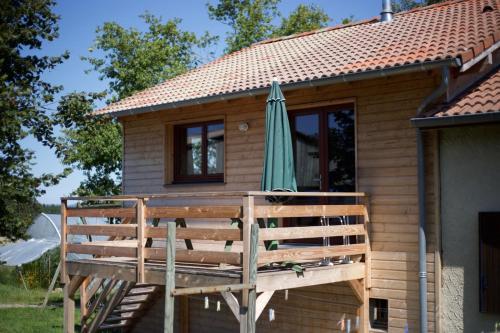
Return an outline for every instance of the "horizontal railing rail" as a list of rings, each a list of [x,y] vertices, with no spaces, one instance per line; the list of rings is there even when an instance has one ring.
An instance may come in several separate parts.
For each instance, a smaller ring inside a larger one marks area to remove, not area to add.
[[[250,224],[261,224],[258,237],[260,242],[309,240],[315,238],[325,239],[336,238],[345,240],[340,244],[305,245],[295,246],[290,243],[276,250],[268,251],[263,245],[259,246],[257,264],[261,266],[284,262],[302,262],[349,256],[355,260],[368,262],[369,256],[369,241],[367,227],[369,220],[366,194],[357,192],[345,193],[301,192],[293,193],[248,191],[230,192],[181,193],[143,195],[137,196],[130,195],[101,197],[62,197],[61,214],[62,221],[61,258],[61,277],[66,276],[65,262],[68,253],[84,254],[102,257],[127,257],[137,259],[137,283],[145,282],[144,266],[147,261],[166,260],[166,250],[164,246],[159,246],[151,240],[166,240],[168,236],[167,227],[157,224],[161,219],[174,220],[178,226],[175,237],[178,241],[185,240],[186,249],[177,249],[175,261],[205,264],[224,264],[242,267],[243,275],[248,274],[248,262],[250,235]],[[344,224],[337,225],[298,226],[285,226],[281,222],[277,228],[267,228],[261,222],[266,219],[304,218],[302,217],[315,217],[324,219],[344,217]],[[334,198],[352,198],[348,200],[335,200],[349,203],[303,205],[295,204],[265,204],[264,197],[271,196]],[[101,224],[67,225],[67,217],[90,217],[109,218],[123,222],[116,224]],[[77,243],[68,242],[68,235],[107,236],[109,240]],[[200,246],[193,247],[192,240],[213,242],[218,246],[216,242],[225,242],[225,246],[215,250]],[[240,227],[211,228],[206,225],[214,220],[225,220]],[[199,204],[198,199],[232,200],[230,204],[224,205]],[[86,205],[85,202],[94,203],[104,202],[120,204],[109,207]],[[205,221],[204,227],[188,225],[187,221]],[[235,198],[242,200],[240,205],[234,204]],[[179,199],[186,199],[185,204],[179,205]],[[232,247],[233,242],[239,242],[239,247]]]

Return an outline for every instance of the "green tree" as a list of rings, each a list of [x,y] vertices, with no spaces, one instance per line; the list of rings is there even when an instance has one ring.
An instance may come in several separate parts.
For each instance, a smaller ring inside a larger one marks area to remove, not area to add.
[[[147,13],[141,16],[149,27],[145,32],[132,28],[127,29],[114,22],[106,23],[96,31],[97,35],[94,44],[90,50],[92,56],[84,57],[91,65],[93,70],[99,74],[100,79],[109,83],[108,91],[101,93],[93,93],[75,92],[62,97],[53,120],[63,126],[63,136],[58,139],[58,154],[64,164],[83,171],[85,178],[75,192],[79,195],[109,195],[121,193],[122,145],[122,132],[120,124],[114,119],[108,116],[96,116],[92,113],[99,101],[108,96],[108,102],[124,98],[138,91],[145,89],[182,73],[201,63],[201,56],[196,52],[203,52],[215,42],[215,38],[206,33],[200,37],[180,29],[180,19],[174,19],[163,23],[161,19]]]
[[[92,114],[97,102],[103,98],[105,94],[87,93],[74,93],[62,96],[53,120],[62,126],[63,135],[58,141],[58,154],[64,164],[83,171],[85,179],[75,191],[75,194],[83,196],[98,195],[113,195],[120,194],[122,157],[122,136],[121,127],[113,118],[106,116],[96,116]]]
[[[52,69],[68,57],[68,53],[58,56],[42,56],[37,54],[43,44],[58,37],[58,16],[52,12],[54,0],[3,0],[0,4],[0,81],[0,235],[13,239],[24,237],[27,229],[40,208],[36,198],[44,192],[43,187],[57,183],[68,171],[57,175],[45,174],[36,177],[30,170],[35,158],[34,152],[23,147],[20,141],[29,136],[33,136],[41,143],[51,148],[54,144],[53,125],[44,105],[53,102],[55,94],[61,90],[61,86],[54,86],[43,80],[42,76],[45,71]]]
[[[265,39],[272,35],[275,28],[272,23],[273,18],[280,16],[277,6],[280,0],[220,0],[217,5],[208,4],[207,6],[210,18],[230,26],[231,30],[226,39],[226,52],[230,53],[249,46],[254,43]]]
[[[326,26],[331,20],[329,16],[317,5],[308,5],[300,4],[288,17],[282,19],[281,24],[274,32],[274,36],[286,36],[297,33],[315,30]]]
[[[423,0],[419,1],[413,0],[394,0],[393,3],[393,8],[395,12],[398,12],[410,10],[417,7],[427,6],[445,1],[446,0]]]
[[[217,39],[207,33],[199,37],[190,32],[182,31],[179,25],[182,20],[175,18],[163,23],[161,19],[149,13],[140,16],[148,26],[148,31],[142,32],[134,28],[125,28],[114,22],[107,22],[96,30],[97,35],[93,45],[89,50],[90,56],[81,58],[91,63],[92,69],[100,74],[99,79],[109,82],[109,91],[115,99],[122,99],[136,92],[147,88],[185,72],[199,64],[201,60],[196,51],[205,49],[213,44]],[[97,56],[91,56],[97,52]]]

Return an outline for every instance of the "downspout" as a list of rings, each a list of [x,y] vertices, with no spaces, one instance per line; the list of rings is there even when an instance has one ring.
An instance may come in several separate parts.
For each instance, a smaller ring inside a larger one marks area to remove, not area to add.
[[[425,176],[425,156],[422,130],[417,127],[416,132],[418,168],[418,200],[419,222],[419,232],[418,236],[419,248],[419,299],[420,321],[420,333],[428,333],[427,282],[426,257],[426,205],[425,201],[426,197]],[[450,73],[449,66],[442,67],[442,80],[440,86],[427,97],[424,100],[417,109],[417,117],[421,116],[428,105],[447,92],[449,84]]]

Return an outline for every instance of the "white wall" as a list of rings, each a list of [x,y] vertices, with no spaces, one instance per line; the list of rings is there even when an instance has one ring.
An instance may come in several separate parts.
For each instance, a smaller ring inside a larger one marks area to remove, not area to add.
[[[500,125],[481,126],[453,128],[442,130],[440,138],[440,153],[441,189],[443,268],[442,276],[443,320],[443,332],[493,332],[495,322],[500,322],[500,315],[483,314],[479,312],[479,274],[478,251],[478,211],[500,211]]]

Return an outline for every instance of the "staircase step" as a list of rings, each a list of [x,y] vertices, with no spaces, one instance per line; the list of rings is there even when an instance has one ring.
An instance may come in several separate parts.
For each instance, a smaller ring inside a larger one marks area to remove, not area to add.
[[[152,291],[142,291],[134,292],[130,292],[127,294],[127,298],[129,296],[136,296],[149,295],[155,292],[153,291],[155,290],[150,290]]]
[[[118,309],[113,310],[112,314],[118,314],[131,312],[138,311],[140,308],[140,306],[137,306],[133,307],[126,307]]]
[[[127,300],[123,301],[118,305],[127,305],[138,304],[145,303],[148,301],[145,299],[141,300]]]
[[[132,312],[131,311],[128,315],[116,316],[111,316],[107,318],[106,317],[105,323],[110,322],[114,322],[131,319],[137,318],[138,316],[136,313]]]
[[[98,330],[106,330],[110,329],[119,328],[130,326],[130,323],[124,322],[123,323],[111,324],[104,324],[99,327]]]

